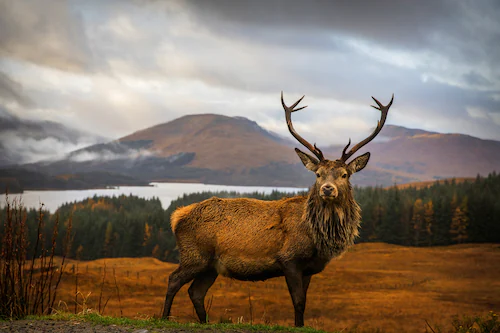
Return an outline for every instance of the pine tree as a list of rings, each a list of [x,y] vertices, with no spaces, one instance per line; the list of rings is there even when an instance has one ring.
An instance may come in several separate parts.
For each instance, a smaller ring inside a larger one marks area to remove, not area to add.
[[[434,211],[433,204],[432,200],[429,200],[424,206],[424,222],[427,241],[427,246],[432,246],[433,242],[433,231],[434,215]]]
[[[103,250],[103,256],[106,257],[112,257],[113,241],[113,227],[111,221],[108,221],[106,228],[105,235],[104,245]]]
[[[413,245],[415,246],[419,246],[421,241],[420,237],[421,237],[420,233],[421,234],[424,224],[424,208],[423,204],[422,199],[418,198],[415,202],[413,208],[412,220],[413,234]]]

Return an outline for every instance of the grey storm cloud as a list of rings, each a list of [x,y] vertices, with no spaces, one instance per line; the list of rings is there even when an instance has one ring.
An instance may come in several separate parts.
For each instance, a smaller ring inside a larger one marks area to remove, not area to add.
[[[7,108],[18,116],[53,120],[85,130],[116,137],[188,114],[199,113],[219,113],[231,116],[246,116],[270,130],[287,135],[278,95],[282,89],[289,103],[303,94],[311,108],[294,116],[301,132],[313,141],[344,144],[347,136],[364,136],[376,121],[378,115],[369,108],[372,95],[385,102],[395,93],[395,102],[388,123],[441,132],[458,132],[500,140],[500,54],[500,2],[487,0],[475,1],[314,1],[280,0],[258,1],[192,1],[188,0],[72,1],[0,0],[0,101],[15,101],[19,106]]]
[[[418,44],[426,39],[421,33],[423,19],[428,24],[434,25],[446,15],[453,17],[458,8],[450,2],[440,1],[368,1],[355,1],[351,2],[339,1],[303,1],[271,0],[264,3],[260,1],[246,2],[235,2],[230,0],[210,1],[203,2],[186,0],[192,10],[197,13],[199,18],[216,25],[218,21],[222,25],[228,22],[234,25],[251,25],[259,27],[265,26],[277,29],[291,30],[300,35],[322,31],[335,30],[349,34],[356,34],[375,39],[398,44],[403,41],[408,44]],[[413,38],[407,38],[410,34]]]
[[[185,1],[198,18],[214,28],[219,28],[218,33],[250,35],[255,33],[260,41],[263,36],[258,34],[259,31],[268,33],[271,27],[275,32],[269,34],[278,38],[273,39],[272,43],[280,43],[279,30],[292,32],[291,37],[295,39],[295,45],[300,46],[309,39],[316,40],[315,36],[326,36],[333,32],[375,41],[383,45],[417,50],[441,46],[442,53],[455,48],[454,53],[458,58],[477,55],[489,56],[491,61],[500,57],[500,35],[498,19],[500,12],[500,4],[494,0],[470,2],[468,1],[434,0],[414,1],[410,0],[396,1],[391,0],[377,1],[305,1],[299,0],[241,1],[222,0],[216,1]],[[227,29],[228,25],[243,27],[240,29]],[[254,29],[248,30],[249,25]]]
[[[321,68],[314,70],[314,66],[322,66],[323,72],[327,72],[333,67],[339,67],[347,64],[337,63],[335,58],[329,63],[327,57],[318,63],[314,61],[315,50],[320,50],[325,55],[339,53],[353,55],[352,45],[346,45],[346,40],[351,39],[368,41],[366,52],[371,53],[370,45],[392,51],[420,54],[431,54],[415,65],[420,72],[431,71],[434,66],[440,66],[438,57],[443,57],[454,63],[478,67],[483,73],[470,70],[461,78],[473,88],[489,87],[498,91],[500,87],[500,69],[497,62],[500,57],[500,3],[496,1],[479,1],[475,2],[442,0],[436,1],[356,1],[352,2],[338,1],[288,1],[284,0],[256,1],[185,1],[188,7],[197,20],[216,33],[236,39],[244,39],[258,45],[264,43],[270,45],[269,58],[279,49],[279,60],[287,64],[287,58],[293,57],[294,52],[310,52],[314,75],[321,74]],[[354,61],[350,60],[350,68],[354,70],[360,65],[369,77],[370,73],[363,64],[367,62],[367,57],[358,57]],[[364,79],[355,73],[351,76],[359,81]],[[290,71],[295,70],[292,64]],[[343,82],[344,78],[338,80]]]
[[[31,103],[30,99],[24,95],[22,87],[19,83],[12,80],[9,76],[4,73],[0,71],[0,99],[9,102],[14,102],[18,103],[22,105],[30,105]]]
[[[18,1],[0,0],[0,56],[10,58],[20,59],[43,66],[53,67],[61,70],[78,71],[84,71],[89,69],[91,55],[87,43],[83,27],[82,19],[78,13],[72,10],[69,2],[65,1],[52,0],[40,1],[36,0]]]
[[[471,71],[468,73],[463,75],[464,79],[471,85],[478,86],[490,87],[493,85],[491,81],[487,79],[483,76],[473,71]]]

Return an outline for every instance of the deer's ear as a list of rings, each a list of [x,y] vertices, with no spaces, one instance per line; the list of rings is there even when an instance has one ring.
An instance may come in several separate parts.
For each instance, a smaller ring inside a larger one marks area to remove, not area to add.
[[[370,157],[370,153],[368,152],[364,154],[359,156],[349,163],[347,167],[348,171],[352,174],[362,170],[366,166],[368,162]]]
[[[319,161],[315,158],[303,152],[296,148],[295,149],[295,150],[297,154],[300,158],[302,162],[307,169],[311,171],[316,172],[318,168]]]

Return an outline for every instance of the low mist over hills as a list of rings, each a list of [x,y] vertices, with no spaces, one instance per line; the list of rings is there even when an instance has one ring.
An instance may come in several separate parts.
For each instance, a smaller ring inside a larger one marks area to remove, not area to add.
[[[80,131],[55,122],[47,121],[39,121],[22,119],[8,112],[0,106],[0,166],[20,164],[64,158],[67,153],[79,148],[85,147],[98,142],[104,142],[109,140],[102,137]]]
[[[48,177],[96,172],[101,176],[110,175],[121,185],[125,183],[139,183],[153,181],[178,181],[249,185],[290,186],[304,187],[312,185],[315,176],[305,169],[294,151],[293,146],[306,151],[299,143],[267,131],[251,120],[241,117],[230,117],[212,114],[187,115],[172,121],[141,130],[111,142],[94,145],[73,151],[64,158],[55,162],[23,165],[24,170],[40,173]],[[366,169],[352,177],[352,182],[358,186],[377,185],[381,186],[454,177],[474,177],[478,174],[485,175],[498,169],[500,162],[500,142],[480,139],[462,134],[442,134],[390,125],[386,125],[376,140],[362,150],[372,152],[370,163]],[[326,158],[334,159],[340,157],[343,146],[331,146],[323,149]],[[29,188],[30,184],[20,184],[25,188]],[[107,180],[106,185],[114,184]]]

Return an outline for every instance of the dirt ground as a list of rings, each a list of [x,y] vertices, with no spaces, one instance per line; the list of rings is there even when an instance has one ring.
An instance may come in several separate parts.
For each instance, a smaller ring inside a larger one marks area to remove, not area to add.
[[[73,320],[69,321],[61,320],[17,320],[9,322],[0,322],[0,332],[17,333],[189,333],[195,332],[198,333],[214,333],[215,331],[208,326],[206,330],[205,329],[187,330],[170,328],[168,329],[163,329],[153,328],[155,329],[136,328],[124,326],[111,325],[107,326],[100,325],[96,325],[90,322]],[[248,330],[239,329],[235,330],[225,330],[224,333],[260,333],[256,330]],[[281,332],[286,333],[286,331],[279,330]]]
[[[154,333],[181,333],[194,332],[189,330],[169,329],[140,329],[124,326],[108,325],[110,326],[96,325],[90,322],[80,321],[38,320],[17,320],[19,321],[4,322],[0,322],[0,332],[19,333]],[[240,330],[226,330],[225,333],[260,333],[254,330],[250,331]],[[212,333],[215,331],[210,329],[205,330],[197,329],[196,333]]]
[[[17,320],[19,321],[4,322],[0,322],[0,332],[19,333],[91,333],[95,332],[110,333],[134,332],[133,329],[126,327],[93,325],[87,322],[71,321],[56,321],[34,320]],[[140,333],[138,329],[136,333]],[[142,333],[147,333],[143,331]]]

